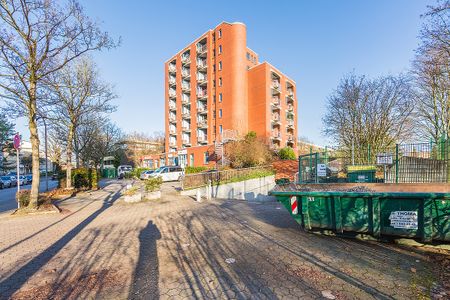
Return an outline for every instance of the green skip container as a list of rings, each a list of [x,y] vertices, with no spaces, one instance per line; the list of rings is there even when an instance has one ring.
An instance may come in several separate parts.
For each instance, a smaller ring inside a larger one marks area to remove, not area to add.
[[[270,194],[276,197],[278,201],[284,205],[294,219],[306,230],[332,231],[338,234],[356,235],[361,234],[370,235],[378,239],[385,237],[402,237],[418,239],[424,242],[441,241],[450,242],[450,193],[435,193],[373,192],[317,192],[289,190],[278,186]]]

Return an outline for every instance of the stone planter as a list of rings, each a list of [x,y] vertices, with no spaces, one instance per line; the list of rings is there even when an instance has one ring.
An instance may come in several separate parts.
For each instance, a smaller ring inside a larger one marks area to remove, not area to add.
[[[148,200],[156,200],[161,198],[161,191],[156,191],[152,192],[147,192],[144,194],[144,198]]]
[[[142,200],[142,194],[138,192],[133,195],[128,195],[124,196],[124,201],[128,203],[132,203],[139,202]]]

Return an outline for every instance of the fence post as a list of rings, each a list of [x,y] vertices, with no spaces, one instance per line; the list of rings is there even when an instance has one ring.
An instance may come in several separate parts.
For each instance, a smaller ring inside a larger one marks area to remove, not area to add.
[[[399,158],[398,160],[399,152],[399,146],[400,145],[396,144],[396,158],[395,162],[396,166],[396,177],[395,182],[398,183],[399,179]]]
[[[312,148],[310,145],[310,149],[309,162],[309,175],[311,176],[309,176],[312,181]]]
[[[299,173],[298,179],[298,182],[295,183],[302,183],[302,167],[301,156],[299,156],[298,159],[298,165],[299,163],[298,167]]]
[[[318,183],[319,183],[318,174],[318,170],[317,166],[319,162],[319,153],[316,153],[315,156],[315,182]]]

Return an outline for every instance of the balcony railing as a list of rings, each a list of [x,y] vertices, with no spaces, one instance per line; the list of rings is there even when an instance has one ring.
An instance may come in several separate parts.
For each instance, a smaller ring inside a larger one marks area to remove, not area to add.
[[[176,90],[172,89],[169,89],[169,93],[168,91],[169,95],[169,97],[176,97]]]
[[[287,120],[287,123],[288,127],[294,127],[294,121],[292,120]]]
[[[205,136],[198,136],[198,137],[197,139],[199,143],[207,143],[207,137]]]
[[[290,104],[287,106],[287,110],[292,113],[293,113],[294,107],[292,104]]]
[[[186,78],[190,77],[190,69],[184,68],[182,70],[182,77]]]
[[[169,122],[176,122],[176,116],[172,115],[170,116],[169,117]]]
[[[191,118],[191,114],[190,111],[184,111],[182,114],[182,118],[185,119],[189,119]]]
[[[181,61],[183,65],[186,65],[190,64],[191,60],[190,61],[190,56],[186,55],[184,55],[181,57]]]
[[[183,139],[183,144],[186,145],[191,145],[191,141],[188,139]]]
[[[197,52],[198,54],[202,54],[207,52],[207,45],[205,44],[197,44]]]
[[[294,140],[294,136],[292,135],[288,135],[287,139],[289,142],[293,142]]]
[[[206,113],[207,113],[207,108],[204,106],[198,106],[197,109],[198,113],[203,113],[201,114]]]
[[[208,126],[207,121],[205,120],[199,120],[197,124],[197,127],[200,128],[207,128]]]
[[[176,139],[175,141],[171,140],[173,141],[169,141],[169,145],[173,147],[176,147],[177,146]]]
[[[172,64],[169,64],[168,71],[169,69],[169,73],[176,73],[176,65]]]
[[[175,77],[169,77],[169,81],[168,79],[169,83],[169,85],[175,85],[176,84],[176,80]]]
[[[280,82],[275,80],[273,80],[272,83],[272,88],[277,89],[275,90],[279,90],[280,86]]]
[[[184,83],[182,85],[182,90],[185,92],[189,92],[190,90],[190,84]]]
[[[197,61],[197,68],[200,69],[205,69],[207,68],[207,64],[206,60],[200,59],[198,60]]]
[[[205,98],[207,97],[207,93],[206,90],[197,90],[197,97],[200,98]]]
[[[190,102],[190,98],[188,97],[182,97],[182,102],[181,100],[182,104],[189,104]]]
[[[293,89],[287,89],[287,93],[288,97],[294,98],[294,93]]]
[[[272,138],[276,140],[281,140],[281,133],[279,132],[275,132],[272,134]]]
[[[185,125],[183,126],[182,127],[182,131],[186,132],[190,132],[191,130],[190,125]]]
[[[169,132],[170,135],[176,135],[177,134],[176,129],[170,129]]]
[[[176,105],[174,104],[169,104],[169,110],[176,110]]]
[[[197,83],[201,85],[206,84],[207,82],[207,77],[205,76],[201,76],[197,75]]]

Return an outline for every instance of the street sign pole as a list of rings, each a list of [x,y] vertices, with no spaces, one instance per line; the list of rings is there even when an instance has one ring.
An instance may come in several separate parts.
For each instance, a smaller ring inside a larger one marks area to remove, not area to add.
[[[17,168],[16,166],[17,172],[17,192],[19,196],[20,190],[20,165],[19,154],[21,141],[19,133],[15,133],[17,134],[14,137],[14,147],[16,150],[17,162],[16,160]],[[20,201],[18,201],[18,208],[20,208]]]

